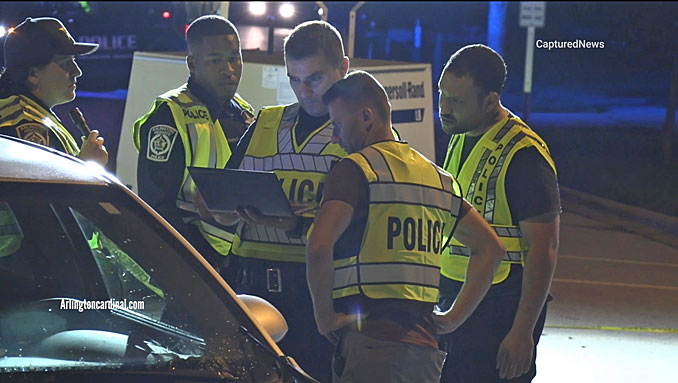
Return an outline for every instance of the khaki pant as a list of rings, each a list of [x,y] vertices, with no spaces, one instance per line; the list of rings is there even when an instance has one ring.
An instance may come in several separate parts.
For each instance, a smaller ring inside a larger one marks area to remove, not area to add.
[[[371,338],[353,330],[347,330],[342,336],[336,348],[333,360],[333,383],[366,383],[370,382],[389,383],[439,383],[442,367],[445,357],[445,352],[432,348],[419,346],[407,343],[384,341]]]

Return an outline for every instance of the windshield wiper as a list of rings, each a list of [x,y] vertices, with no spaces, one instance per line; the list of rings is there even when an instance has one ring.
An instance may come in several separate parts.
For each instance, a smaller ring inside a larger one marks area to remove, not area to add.
[[[148,337],[144,332],[137,330],[132,330],[128,335],[124,357],[126,360],[133,361],[144,360],[150,355],[154,358],[156,362],[168,362],[173,360],[189,358],[192,355],[181,354],[171,350]]]
[[[117,308],[111,310],[112,315],[113,314],[155,329],[170,335],[177,335],[188,339],[196,343],[200,346],[205,347],[205,340],[182,329],[164,322],[160,321],[139,313],[132,310]]]

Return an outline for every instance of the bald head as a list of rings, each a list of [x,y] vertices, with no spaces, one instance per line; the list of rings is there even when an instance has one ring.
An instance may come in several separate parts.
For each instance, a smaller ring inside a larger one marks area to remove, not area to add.
[[[350,72],[346,77],[335,84],[327,91],[323,97],[323,102],[328,105],[333,101],[340,98],[352,104],[372,108],[379,119],[390,126],[390,118],[391,106],[384,88],[372,75],[367,72],[360,70]]]
[[[390,112],[391,108],[385,90],[373,76],[363,71],[354,71],[331,87],[323,96],[323,102],[328,105],[331,120],[334,125],[334,139],[349,153],[356,152],[376,142],[394,139],[391,130]]]

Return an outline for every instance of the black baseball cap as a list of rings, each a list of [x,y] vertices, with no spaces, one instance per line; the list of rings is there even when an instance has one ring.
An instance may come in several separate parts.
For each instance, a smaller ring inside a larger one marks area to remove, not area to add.
[[[29,17],[6,36],[4,44],[4,66],[8,68],[33,64],[41,58],[57,55],[87,55],[95,52],[100,44],[76,42],[59,19],[47,17],[35,18]]]

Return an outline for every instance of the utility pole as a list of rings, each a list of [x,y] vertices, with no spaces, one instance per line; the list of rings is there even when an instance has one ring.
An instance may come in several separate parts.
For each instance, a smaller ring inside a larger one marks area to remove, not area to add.
[[[519,22],[521,27],[527,27],[526,49],[523,93],[524,91],[523,112],[523,122],[528,123],[530,108],[530,102],[532,87],[533,67],[533,63],[535,40],[535,29],[545,26],[545,20],[546,2],[520,2],[520,17]]]

